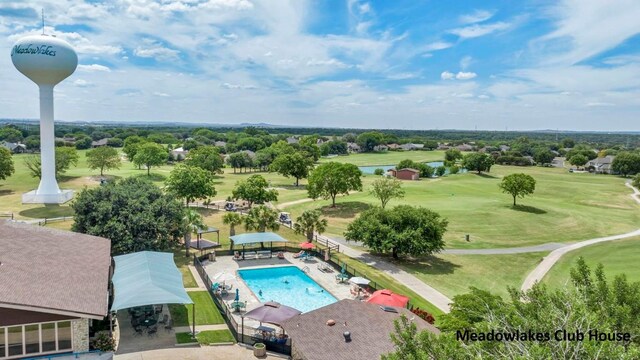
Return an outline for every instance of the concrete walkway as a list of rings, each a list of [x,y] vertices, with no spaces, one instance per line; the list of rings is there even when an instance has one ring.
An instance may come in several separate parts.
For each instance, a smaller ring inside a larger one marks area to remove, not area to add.
[[[608,241],[612,241],[636,236],[640,236],[640,228],[638,230],[623,234],[587,240],[559,248],[553,251],[547,256],[544,259],[527,277],[521,287],[521,290],[525,291],[529,289],[537,282],[541,281],[543,278],[557,261],[566,253],[586,246]],[[640,205],[640,191],[627,182],[625,185],[634,191],[630,196]]]
[[[555,250],[567,246],[566,244],[556,243],[545,243],[540,245],[524,247],[502,248],[480,249],[445,249],[439,254],[466,255],[490,255],[513,254],[540,252],[546,252]]]
[[[212,325],[196,325],[196,332],[206,331],[211,330],[227,330],[229,329],[226,324],[216,324]],[[191,333],[193,329],[192,328],[191,326],[177,326],[179,327],[174,327],[174,331],[177,333]]]

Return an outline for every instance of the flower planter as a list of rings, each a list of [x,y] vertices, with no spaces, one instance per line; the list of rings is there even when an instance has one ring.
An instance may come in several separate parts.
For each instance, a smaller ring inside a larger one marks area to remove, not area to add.
[[[266,348],[265,344],[261,343],[257,343],[253,345],[254,351],[254,356],[259,357],[265,357],[266,355]]]

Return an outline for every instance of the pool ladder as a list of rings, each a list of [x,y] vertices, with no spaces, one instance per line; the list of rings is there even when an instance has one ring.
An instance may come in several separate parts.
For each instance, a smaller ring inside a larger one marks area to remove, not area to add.
[[[304,273],[308,273],[310,270],[308,266],[306,266],[302,268],[302,270]]]

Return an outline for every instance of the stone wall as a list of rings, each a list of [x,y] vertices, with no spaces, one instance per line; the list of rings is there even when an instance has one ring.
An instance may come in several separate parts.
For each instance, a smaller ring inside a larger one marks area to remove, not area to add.
[[[72,336],[73,352],[82,352],[89,351],[89,319],[77,319],[71,322],[72,332]]]

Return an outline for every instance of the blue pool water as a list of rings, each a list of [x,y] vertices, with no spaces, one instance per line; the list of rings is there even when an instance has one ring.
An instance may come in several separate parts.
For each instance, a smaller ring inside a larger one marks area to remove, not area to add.
[[[304,313],[333,303],[338,300],[325,290],[306,274],[297,267],[293,266],[286,266],[282,267],[275,267],[256,269],[239,270],[238,273],[254,294],[261,302],[274,301],[294,308]],[[261,289],[263,295],[259,295]]]
[[[375,169],[382,168],[385,172],[391,169],[395,168],[395,165],[380,165],[378,166],[360,166],[359,168],[362,172],[364,174],[374,174]],[[440,161],[436,162],[427,162],[426,165],[427,165],[434,168],[444,165],[444,163]]]

